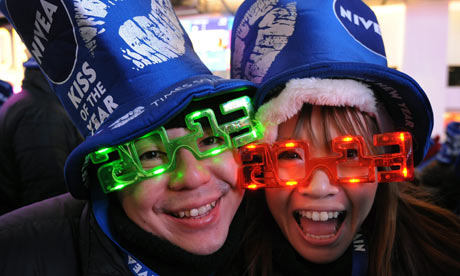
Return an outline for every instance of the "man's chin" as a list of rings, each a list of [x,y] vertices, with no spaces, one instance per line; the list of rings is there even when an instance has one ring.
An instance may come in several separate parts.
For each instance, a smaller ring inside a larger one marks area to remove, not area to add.
[[[216,235],[204,235],[204,237],[202,238],[188,239],[187,242],[182,242],[182,246],[178,246],[184,250],[196,255],[210,255],[218,251],[222,247],[225,242],[227,235],[222,236],[218,237],[210,237]]]
[[[216,206],[210,212],[198,217],[192,218],[183,218],[169,217],[170,225],[175,226],[175,231],[170,230],[170,232],[174,232],[176,234],[170,238],[172,238],[171,242],[185,250],[193,254],[200,255],[209,255],[214,253],[220,249],[224,244],[228,235],[231,222],[235,215],[236,211],[227,206],[232,206],[225,200],[219,200]]]

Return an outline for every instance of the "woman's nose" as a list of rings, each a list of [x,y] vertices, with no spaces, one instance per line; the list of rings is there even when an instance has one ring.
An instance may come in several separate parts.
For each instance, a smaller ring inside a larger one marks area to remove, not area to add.
[[[309,182],[305,185],[299,185],[297,188],[299,193],[313,197],[320,198],[331,196],[337,194],[339,191],[339,187],[333,184],[329,176],[325,171],[321,169],[316,169],[312,174]]]

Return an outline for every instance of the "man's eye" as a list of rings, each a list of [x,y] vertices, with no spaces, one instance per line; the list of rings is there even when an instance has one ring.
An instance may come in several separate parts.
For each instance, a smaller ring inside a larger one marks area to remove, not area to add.
[[[200,145],[204,146],[219,145],[223,144],[224,140],[223,138],[215,136],[210,136],[205,138],[200,141]]]
[[[348,149],[346,153],[347,154],[347,158],[350,159],[357,158],[358,156],[358,151],[355,149]]]
[[[163,158],[167,155],[163,152],[159,151],[147,151],[139,156],[140,161],[145,161],[154,160],[158,158]]]
[[[278,154],[278,158],[279,160],[282,159],[287,160],[298,159],[302,160],[302,159],[301,155],[294,151],[285,151]]]

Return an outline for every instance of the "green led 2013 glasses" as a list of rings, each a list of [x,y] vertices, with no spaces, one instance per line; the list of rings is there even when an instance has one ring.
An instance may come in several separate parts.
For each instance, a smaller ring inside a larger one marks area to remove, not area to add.
[[[178,138],[170,139],[165,128],[161,127],[139,138],[124,144],[101,149],[89,155],[91,160],[95,164],[101,164],[97,172],[98,178],[104,192],[107,193],[124,188],[124,187],[164,173],[173,170],[176,164],[176,153],[181,148],[186,148],[199,160],[215,156],[231,148],[237,148],[262,138],[263,131],[261,125],[254,120],[254,111],[249,97],[243,96],[220,105],[220,111],[224,115],[243,110],[244,116],[236,120],[219,125],[213,110],[208,108],[186,114],[185,120],[189,133]],[[204,129],[202,125],[203,119],[209,126]]]

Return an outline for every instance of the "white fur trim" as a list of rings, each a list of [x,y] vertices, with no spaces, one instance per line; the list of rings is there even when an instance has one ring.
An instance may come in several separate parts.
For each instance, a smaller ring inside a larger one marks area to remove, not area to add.
[[[256,113],[256,118],[265,126],[264,141],[272,144],[277,139],[278,125],[286,121],[298,113],[305,102],[314,105],[339,106],[345,106],[354,107],[373,116],[377,115],[376,101],[373,92],[364,83],[349,79],[328,79],[306,78],[304,79],[293,79],[286,83],[286,86],[279,95],[261,106]]]

